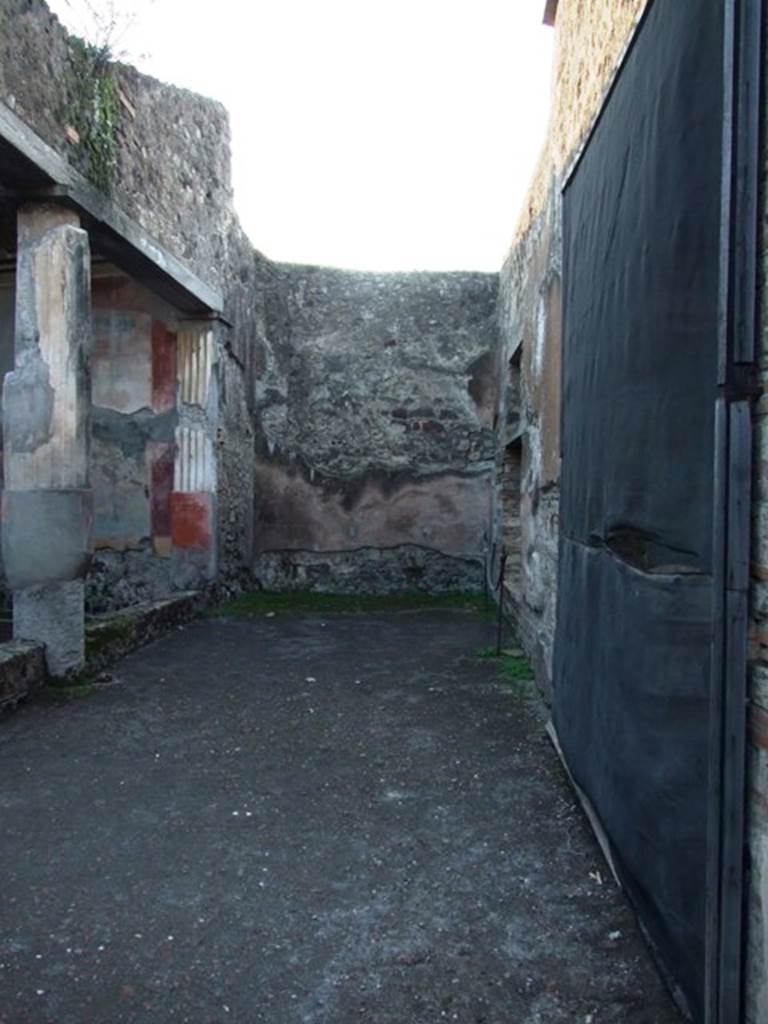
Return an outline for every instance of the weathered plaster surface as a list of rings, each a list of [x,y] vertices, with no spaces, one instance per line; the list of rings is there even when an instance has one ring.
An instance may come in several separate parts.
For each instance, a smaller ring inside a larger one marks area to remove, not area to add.
[[[143,540],[151,536],[150,505],[147,493],[147,467],[144,453],[129,454],[120,446],[96,440],[92,443],[92,468],[91,477],[95,500],[94,515],[94,549],[111,548],[118,550],[140,546]]]
[[[173,589],[171,574],[164,569],[164,558],[170,553],[169,546],[156,541],[170,536],[169,513],[170,489],[157,466],[167,463],[178,421],[176,404],[175,351],[176,311],[124,275],[102,271],[93,284],[94,325],[92,439],[91,473],[95,507],[94,526],[95,557],[87,582],[88,611],[104,611],[150,597],[166,597]],[[112,595],[104,584],[104,563],[123,568],[124,578]]]
[[[113,308],[95,310],[93,317],[92,398],[95,405],[124,414],[129,414],[152,406],[152,317],[146,313]]]
[[[505,604],[517,627],[521,641],[533,663],[544,695],[550,696],[556,610],[559,521],[560,325],[560,195],[553,190],[547,206],[509,257],[502,269],[499,298],[500,342],[497,373],[504,386],[500,389],[499,424],[507,424],[507,433],[521,438],[522,454],[517,513],[501,500],[504,481],[504,445],[497,449],[494,501],[494,549],[489,564],[489,583],[494,586],[498,579],[501,545],[513,521],[520,549],[507,552],[519,574],[518,586],[505,588]],[[511,372],[512,363],[519,365],[519,377]]]
[[[268,312],[268,343],[256,353],[254,402],[256,441],[254,554],[291,551],[291,565],[300,563],[300,552],[349,552],[378,547],[395,550],[412,544],[475,564],[484,558],[495,442],[493,433],[496,276],[476,274],[363,274],[320,268],[284,266],[276,268]],[[257,556],[257,574],[266,562]],[[330,567],[324,583],[333,586]],[[338,556],[326,564],[341,565]]]
[[[3,494],[2,511],[4,563],[9,582],[14,590],[53,581],[63,581],[85,578],[91,559],[92,494],[88,488],[43,488],[31,490],[6,489]]]
[[[224,293],[224,317],[231,326],[216,326],[212,388],[226,391],[207,427],[216,449],[218,523],[214,545],[221,581],[238,581],[250,560],[252,515],[253,423],[250,412],[254,358],[260,347],[266,346],[265,289],[271,273],[269,263],[255,251],[238,224],[232,201],[228,117],[221,104],[139,74],[132,67],[116,66],[118,93],[118,159],[110,195],[111,201],[204,281]],[[80,153],[71,133],[75,83],[76,48],[42,0],[0,0],[0,99],[68,161],[83,169]],[[128,394],[122,393],[121,374],[96,377],[97,392],[113,392],[104,403],[139,416],[143,412],[147,385],[146,363],[141,384],[126,359],[124,366],[132,378]],[[151,407],[156,413],[172,412],[176,394],[153,384]],[[0,210],[0,248],[12,246],[13,227]],[[169,355],[169,348],[153,344],[152,374]],[[102,309],[132,309],[123,283],[119,304],[106,300]],[[154,322],[169,320],[150,306],[139,304],[138,311],[150,313]]]
[[[44,642],[47,668],[54,677],[78,671],[83,665],[83,582],[91,557],[92,496],[89,489],[90,393],[88,362],[91,341],[90,254],[88,237],[72,214],[45,203],[23,205],[18,212],[18,250],[15,313],[15,364],[3,381],[3,425],[5,488],[3,492],[2,539],[4,568],[14,595],[13,628],[15,639]]]
[[[205,588],[215,570],[215,501],[216,476],[214,440],[218,412],[215,370],[215,341],[210,322],[199,328],[157,297],[108,265],[100,267],[93,289],[96,341],[92,361],[94,377],[92,420],[92,479],[95,501],[94,543],[97,554],[87,581],[88,610],[101,612],[141,601],[164,599],[178,590]],[[179,492],[201,492],[200,529],[191,537]]]
[[[4,378],[3,393],[5,486],[17,490],[45,487],[87,487],[88,471],[88,439],[87,410],[89,399],[88,355],[90,348],[90,259],[87,233],[79,228],[76,216],[42,205],[27,207],[20,216],[19,246],[21,254],[17,272],[15,334],[15,369]]]
[[[427,476],[414,478],[405,473],[402,478],[371,475],[348,486],[336,480],[325,485],[311,482],[302,473],[267,464],[257,468],[255,481],[259,507],[254,546],[257,552],[286,549],[295,550],[342,551],[362,547],[393,547],[405,543],[422,545],[458,557],[481,557],[483,552],[478,543],[487,527],[491,472],[462,475],[446,472],[433,477]]]

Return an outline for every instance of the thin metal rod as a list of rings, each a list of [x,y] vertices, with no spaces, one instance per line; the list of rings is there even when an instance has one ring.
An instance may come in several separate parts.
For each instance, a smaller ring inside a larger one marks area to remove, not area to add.
[[[496,655],[500,657],[502,650],[503,618],[504,580],[505,580],[506,564],[508,555],[506,547],[502,547],[500,565],[500,570],[498,582],[498,610]]]

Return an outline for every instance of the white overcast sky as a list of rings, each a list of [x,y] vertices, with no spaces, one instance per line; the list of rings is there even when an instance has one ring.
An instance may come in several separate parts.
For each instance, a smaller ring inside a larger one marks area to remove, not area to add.
[[[549,107],[552,30],[542,25],[544,0],[218,0],[214,4],[184,0],[47,0],[65,24],[83,34],[84,8],[89,2],[99,12],[115,10],[121,32],[130,16],[135,22],[116,43],[116,49],[146,73],[221,100],[229,110],[232,125],[235,202],[241,220],[254,245],[272,259],[378,270],[415,269],[500,269],[545,133]]]

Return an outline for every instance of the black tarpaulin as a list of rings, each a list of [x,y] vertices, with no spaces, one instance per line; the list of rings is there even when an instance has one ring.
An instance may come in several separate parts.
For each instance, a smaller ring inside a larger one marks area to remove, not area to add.
[[[564,307],[560,581],[555,656],[554,720],[572,775],[591,800],[612,844],[619,871],[666,971],[698,1019],[703,1005],[708,705],[712,602],[712,532],[722,141],[723,0],[654,0],[580,161],[564,192]]]

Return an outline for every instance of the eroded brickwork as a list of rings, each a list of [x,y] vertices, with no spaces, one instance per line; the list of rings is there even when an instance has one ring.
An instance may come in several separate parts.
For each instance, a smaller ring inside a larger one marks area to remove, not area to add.
[[[502,269],[499,288],[499,317],[500,345],[497,370],[499,381],[508,383],[499,390],[498,423],[515,422],[522,450],[522,468],[519,499],[520,587],[507,586],[504,602],[535,668],[544,695],[550,694],[557,593],[557,567],[559,532],[561,263],[561,193],[564,177],[586,139],[648,0],[560,0],[557,11],[551,115],[547,137],[516,230],[515,241]],[[499,557],[505,529],[504,507],[515,508],[508,498],[502,501],[502,489],[509,489],[504,474],[504,446],[497,453],[497,479],[494,497],[494,543],[488,571],[489,584],[497,582]],[[510,383],[509,365],[513,358],[519,359],[521,384]],[[506,522],[507,538],[512,527]]]
[[[553,180],[560,180],[578,151],[602,105],[607,90],[648,0],[559,0],[556,21],[550,120],[546,140],[539,159],[533,181],[517,224],[515,244],[523,238],[547,205]]]

